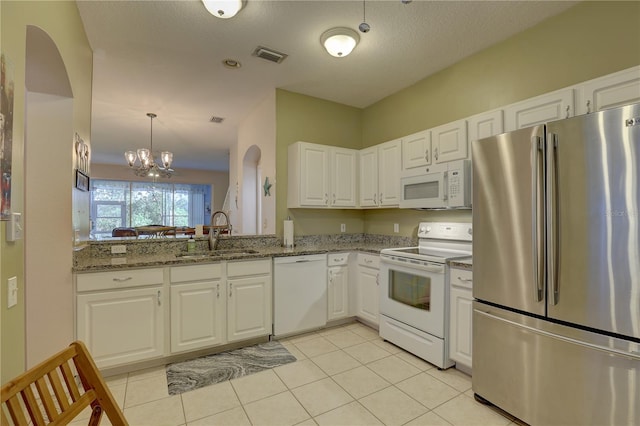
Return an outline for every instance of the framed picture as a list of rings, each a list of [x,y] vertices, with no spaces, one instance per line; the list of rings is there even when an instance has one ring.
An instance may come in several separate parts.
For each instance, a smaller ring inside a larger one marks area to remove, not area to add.
[[[76,182],[75,184],[76,188],[82,191],[89,191],[89,184],[90,180],[89,176],[80,171],[81,170],[76,169]]]

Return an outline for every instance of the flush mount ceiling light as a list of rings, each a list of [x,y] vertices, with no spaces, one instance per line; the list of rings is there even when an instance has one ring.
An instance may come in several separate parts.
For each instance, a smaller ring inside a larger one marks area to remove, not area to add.
[[[231,18],[237,14],[241,10],[243,6],[243,0],[202,0],[203,3],[208,12],[215,16],[219,18],[226,19]]]
[[[150,149],[142,148],[135,151],[129,151],[125,152],[125,157],[129,166],[133,169],[134,173],[138,176],[154,178],[154,182],[157,177],[170,178],[175,170],[170,169],[173,158],[173,154],[168,151],[161,152],[160,157],[162,161],[162,165],[155,164],[153,153],[153,119],[158,116],[152,112],[146,114],[151,120]],[[141,164],[135,164],[138,159]]]
[[[321,37],[321,43],[330,55],[337,57],[344,57],[350,54],[359,41],[359,36],[357,32],[349,28],[341,27],[333,28],[323,33]]]

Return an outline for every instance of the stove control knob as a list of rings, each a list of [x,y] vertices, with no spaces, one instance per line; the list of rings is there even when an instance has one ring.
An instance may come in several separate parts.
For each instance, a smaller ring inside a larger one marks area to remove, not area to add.
[[[426,232],[426,227],[420,227],[419,229],[419,233],[423,233]]]

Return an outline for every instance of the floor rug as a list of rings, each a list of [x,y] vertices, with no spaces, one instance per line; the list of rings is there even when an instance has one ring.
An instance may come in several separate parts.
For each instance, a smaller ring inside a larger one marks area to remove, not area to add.
[[[296,361],[295,357],[288,352],[286,348],[277,341],[273,341],[231,351],[201,357],[186,361],[168,364],[166,370],[169,395],[175,395],[202,387],[251,374]]]

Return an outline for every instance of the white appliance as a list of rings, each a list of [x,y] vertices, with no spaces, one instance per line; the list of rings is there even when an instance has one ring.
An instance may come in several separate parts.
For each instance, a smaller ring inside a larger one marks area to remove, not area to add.
[[[471,208],[471,171],[470,160],[458,160],[405,172],[401,176],[401,199],[399,203],[399,208],[428,209]]]
[[[444,370],[455,363],[449,359],[448,349],[449,275],[448,260],[470,256],[472,252],[472,225],[467,223],[422,222],[419,226],[418,234],[419,240],[418,247],[382,249],[380,261],[380,336]]]
[[[274,259],[274,321],[273,334],[279,337],[298,333],[326,326],[327,318],[327,258],[326,254],[280,257]]]

